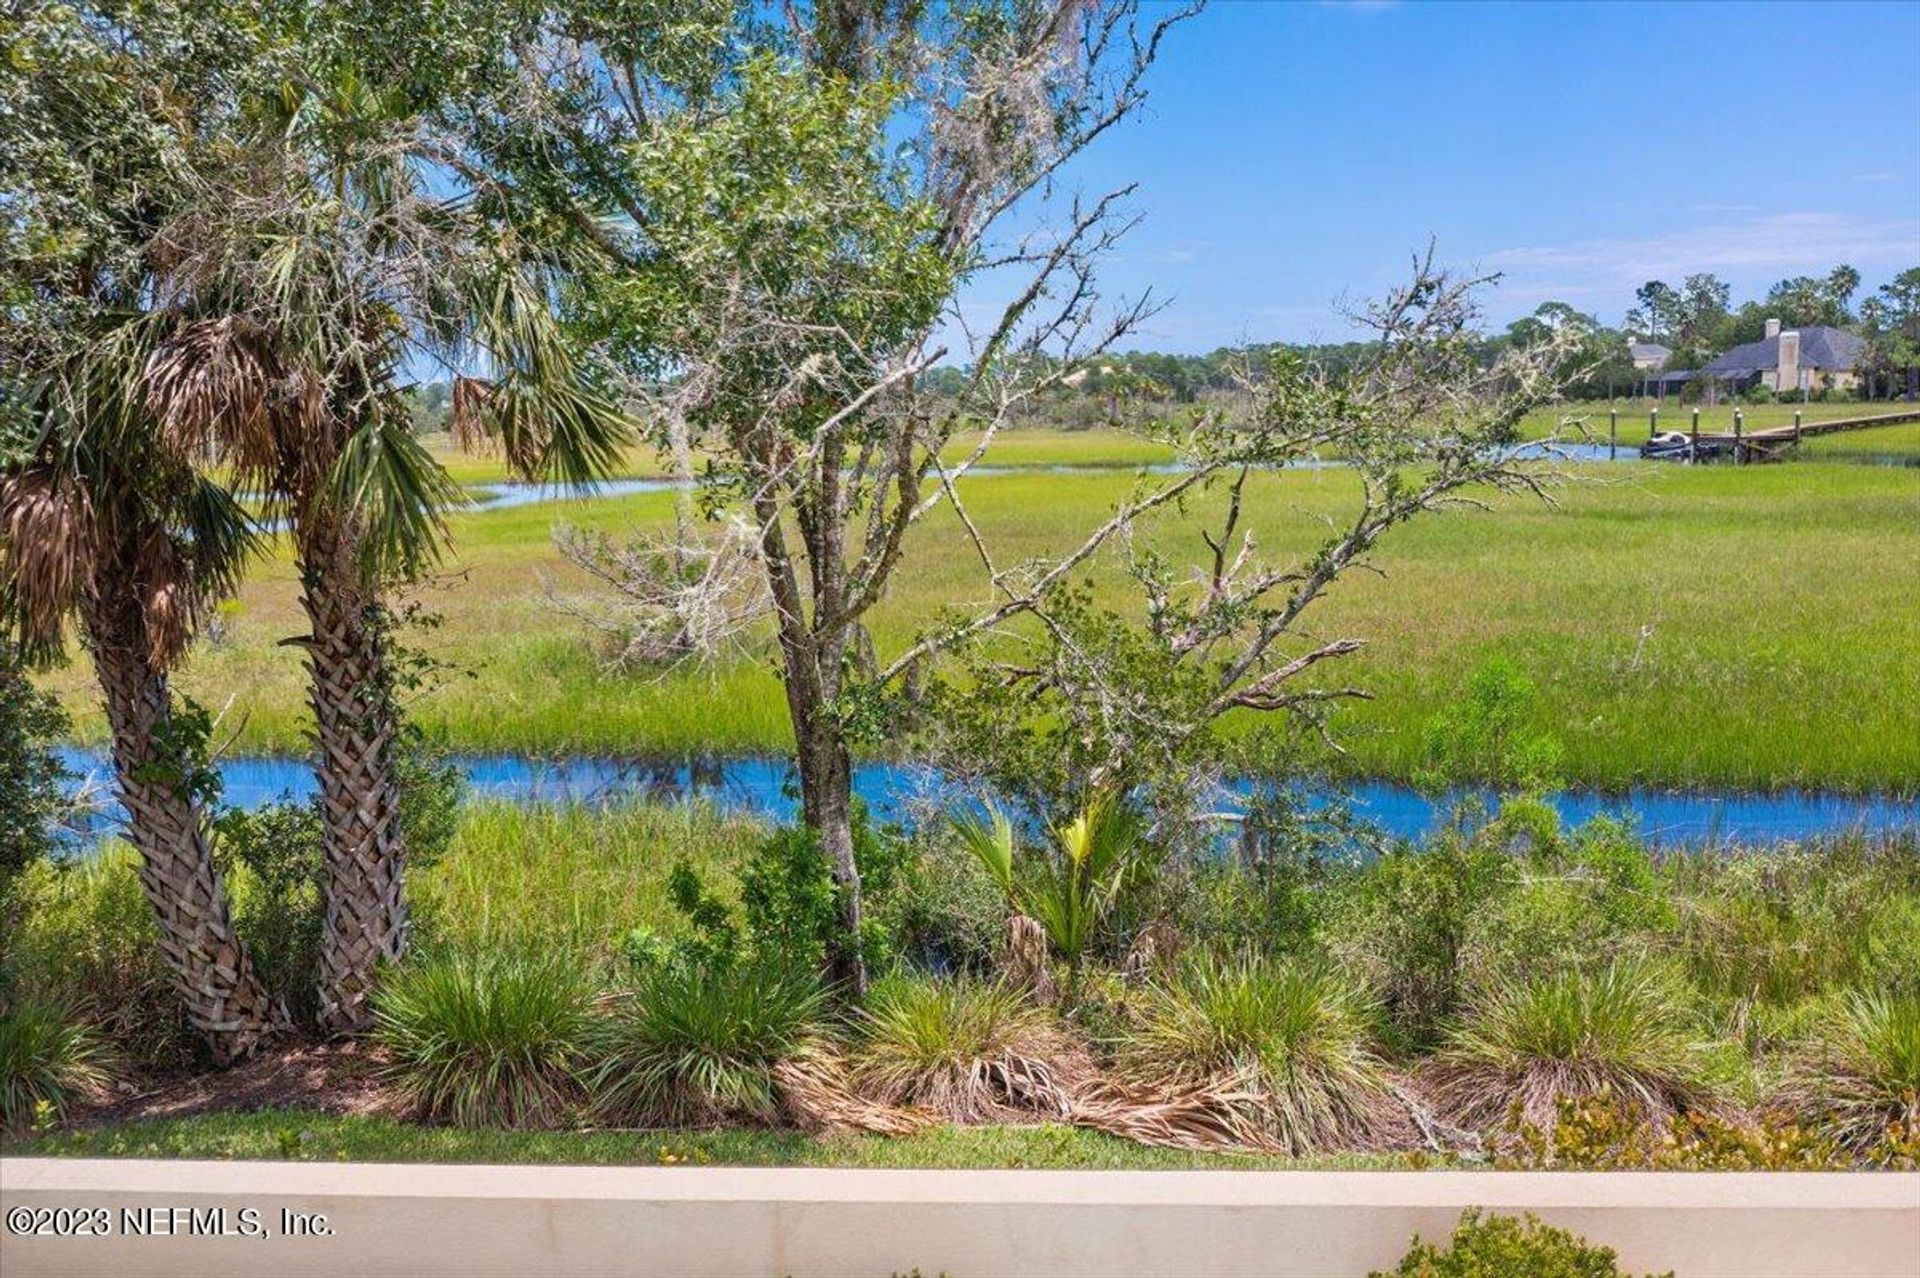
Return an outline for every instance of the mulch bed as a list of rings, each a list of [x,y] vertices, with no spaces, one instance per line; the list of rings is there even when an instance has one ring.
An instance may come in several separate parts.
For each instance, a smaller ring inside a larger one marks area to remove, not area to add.
[[[72,1113],[72,1126],[88,1126],[187,1117],[203,1114],[285,1108],[309,1109],[336,1115],[392,1113],[391,1096],[378,1080],[379,1056],[365,1044],[350,1041],[334,1043],[296,1041],[264,1051],[231,1069],[146,1078],[119,1084],[109,1096]]]

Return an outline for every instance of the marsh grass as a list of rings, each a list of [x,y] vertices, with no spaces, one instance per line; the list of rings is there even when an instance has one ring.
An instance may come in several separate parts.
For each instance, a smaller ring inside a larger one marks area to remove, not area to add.
[[[507,953],[461,954],[406,965],[390,973],[376,992],[374,1037],[389,1059],[383,1073],[407,1106],[421,1119],[464,1127],[544,1127],[557,1125],[575,1112],[583,1094],[577,1080],[593,1035],[595,991],[583,972],[563,954]]]
[[[31,997],[15,999],[0,1020],[0,1129],[19,1130],[44,1119],[64,1119],[72,1101],[94,1097],[111,1082],[115,1074],[114,1057],[106,1041],[94,1027],[55,1003]]]
[[[1609,1098],[1636,1122],[1663,1127],[1675,1114],[1714,1108],[1724,1097],[1724,1080],[1716,1076],[1716,1056],[1700,1031],[1682,986],[1667,969],[1646,963],[1616,962],[1594,972],[1572,971],[1501,985],[1480,996],[1422,1072],[1431,1097],[1457,1123],[1480,1130],[1507,1123],[1548,1131],[1565,1105],[1595,1096]]]
[[[1302,1155],[1333,1148],[1376,1148],[1406,1139],[1406,1114],[1395,1099],[1387,1067],[1368,1045],[1369,1015],[1360,995],[1332,972],[1310,965],[1249,956],[1230,961],[1204,958],[1190,962],[1173,980],[1151,986],[1134,1022],[1122,1029],[1113,1047],[1124,1079],[1169,1097],[1206,1097],[1243,1135],[1243,1142]]]
[[[853,1019],[853,1086],[886,1103],[925,1108],[955,1123],[972,1123],[1066,1116],[1071,1107],[1070,1087],[1088,1067],[1083,1055],[1074,1051],[1052,1012],[1028,1001],[1020,991],[975,980],[895,976],[876,984]]]
[[[726,1122],[778,1123],[782,1114],[775,1068],[804,1050],[825,1015],[826,995],[816,975],[769,963],[741,963],[715,967],[673,964],[645,974],[617,999],[599,1036],[591,1081],[599,1107],[609,1121],[626,1126],[708,1125]]]
[[[519,805],[498,801],[469,802],[449,851],[413,879],[429,948],[537,947],[565,951],[586,964],[613,956],[623,936],[639,926],[671,934],[680,921],[669,901],[666,883],[675,860],[685,857],[716,890],[727,896],[735,890],[733,874],[751,843],[764,836],[764,826],[748,818],[722,815],[710,805],[625,802],[603,807],[584,804]]]
[[[1920,772],[1920,666],[1903,657],[1920,646],[1920,616],[1900,589],[1920,555],[1920,471],[1815,463],[1753,467],[1603,466],[1584,471],[1597,481],[1563,491],[1557,509],[1502,497],[1491,512],[1460,512],[1414,522],[1385,539],[1378,560],[1386,580],[1359,580],[1330,599],[1316,626],[1370,639],[1339,675],[1376,693],[1375,701],[1342,709],[1333,722],[1357,774],[1409,776],[1423,761],[1425,726],[1487,658],[1501,655],[1539,687],[1546,729],[1564,743],[1563,774],[1574,783],[1912,788]],[[421,639],[428,651],[476,677],[452,680],[414,707],[422,723],[458,749],[647,752],[785,750],[792,741],[784,704],[764,652],[718,668],[659,676],[606,672],[574,624],[545,607],[542,571],[575,588],[548,537],[555,519],[613,531],[671,521],[672,495],[659,493],[455,516],[455,573],[424,596],[446,624]],[[250,574],[230,639],[198,651],[180,683],[212,705],[234,696],[242,750],[299,751],[307,726],[299,654],[276,643],[301,625],[294,572],[281,550]],[[967,480],[971,513],[1009,563],[1060,550],[1108,512],[1133,481],[1120,474],[1013,474]],[[956,522],[942,509],[913,534],[907,565],[870,624],[880,655],[898,651],[946,608],[989,596]],[[1255,497],[1262,551],[1275,556],[1312,553],[1329,518],[1351,505],[1353,478],[1335,470],[1258,476]],[[83,664],[52,678],[84,737],[104,739],[104,726]],[[1154,525],[1140,535],[1184,563],[1205,556],[1193,526]],[[1123,565],[1104,559],[1092,567],[1101,602],[1123,602]],[[1198,498],[1198,515],[1220,498]]]

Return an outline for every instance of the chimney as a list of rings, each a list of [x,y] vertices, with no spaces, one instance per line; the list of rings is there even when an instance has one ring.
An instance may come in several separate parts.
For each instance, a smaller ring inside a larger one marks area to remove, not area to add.
[[[1770,318],[1765,321],[1764,338],[1771,339],[1777,337],[1781,330],[1781,321],[1777,318]]]

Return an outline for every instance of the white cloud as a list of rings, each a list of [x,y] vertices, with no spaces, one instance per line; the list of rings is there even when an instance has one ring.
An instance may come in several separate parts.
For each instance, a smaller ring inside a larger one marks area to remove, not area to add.
[[[1829,213],[1787,213],[1761,216],[1641,236],[1582,240],[1565,244],[1508,248],[1483,256],[1481,265],[1504,272],[1516,286],[1571,295],[1703,271],[1729,274],[1822,272],[1843,261],[1868,270],[1877,265],[1908,264],[1920,256],[1920,219],[1871,218]]]
[[[1876,171],[1857,174],[1853,176],[1853,181],[1874,183],[1892,180],[1897,175],[1888,171]]]
[[[1150,263],[1166,265],[1179,265],[1193,262],[1196,258],[1196,252],[1190,249],[1182,248],[1173,248],[1150,255],[1147,259]]]

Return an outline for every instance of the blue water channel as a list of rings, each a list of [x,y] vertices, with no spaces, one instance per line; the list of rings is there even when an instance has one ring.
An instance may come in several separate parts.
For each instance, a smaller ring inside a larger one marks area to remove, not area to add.
[[[1603,815],[1626,819],[1648,843],[1666,847],[1773,844],[1847,832],[1881,835],[1920,831],[1920,800],[1799,790],[1765,793],[1639,789],[1616,793],[1570,790],[1552,796],[1551,803],[1570,827]],[[788,763],[778,758],[753,757],[691,762],[583,756],[540,758],[517,755],[456,756],[476,797],[513,802],[607,804],[636,799],[660,801],[703,800],[725,809],[788,820],[797,810]],[[1434,831],[1459,794],[1435,799],[1402,784],[1372,780],[1305,792],[1309,808],[1346,804],[1354,816],[1395,837],[1418,839]],[[854,787],[881,821],[907,820],[927,806],[962,803],[969,798],[925,765],[871,762],[855,768]],[[305,799],[317,792],[314,777],[306,760],[282,757],[237,757],[219,761],[226,803],[248,809],[283,798]],[[112,771],[104,754],[69,748],[61,753],[75,786],[96,800],[84,826],[90,834],[109,833],[121,817],[112,797]],[[1252,786],[1245,781],[1229,785],[1220,808],[1233,812]]]

